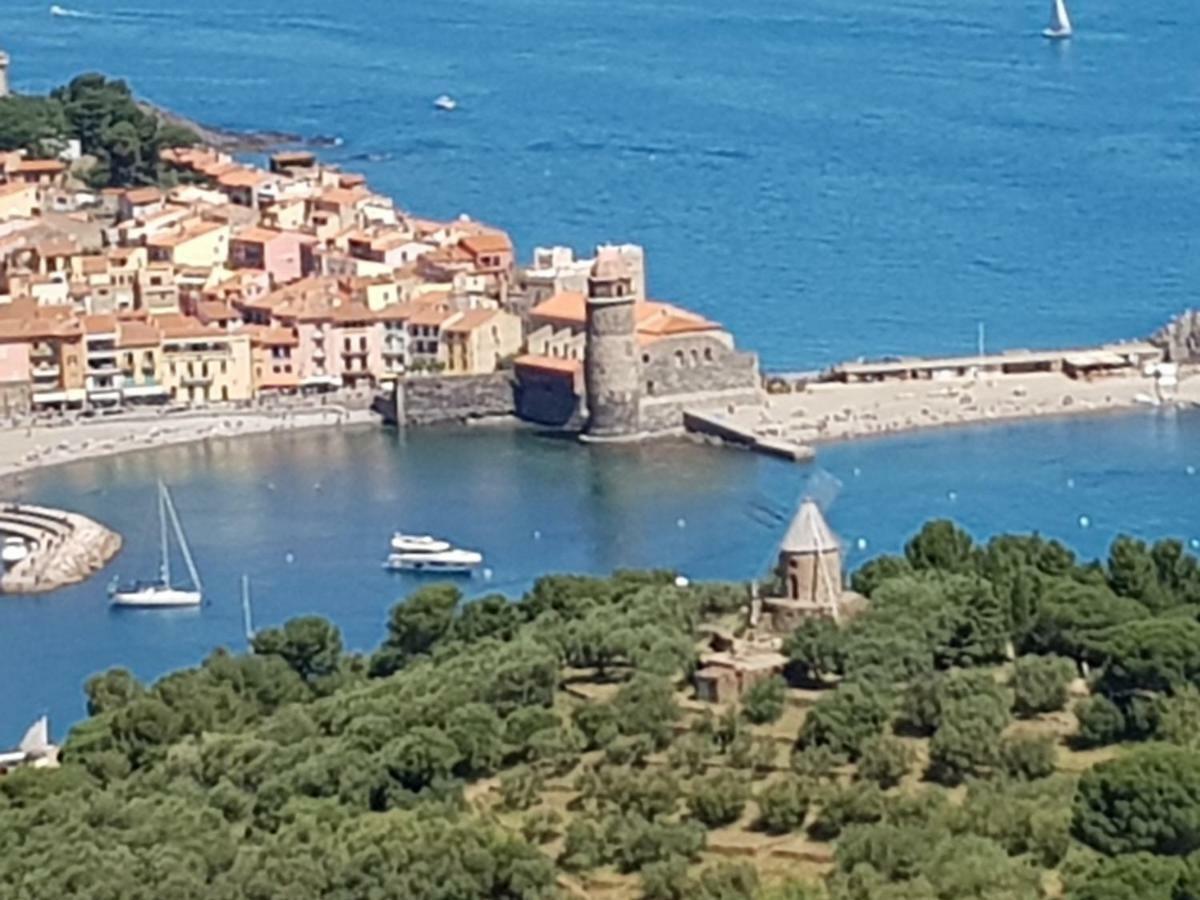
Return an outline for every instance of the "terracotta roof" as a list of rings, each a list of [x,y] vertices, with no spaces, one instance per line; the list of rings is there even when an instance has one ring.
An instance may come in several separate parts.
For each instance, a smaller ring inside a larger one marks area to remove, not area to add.
[[[11,170],[20,173],[48,174],[64,172],[67,167],[65,163],[59,160],[43,159],[23,159]]]
[[[455,333],[469,333],[491,321],[498,314],[498,310],[485,309],[469,310],[450,325],[445,326],[444,331]]]
[[[221,301],[200,301],[196,307],[197,317],[203,321],[221,321],[225,322],[240,319],[239,315],[229,303]]]
[[[217,183],[223,187],[236,188],[254,188],[265,181],[270,180],[271,176],[263,171],[247,168],[237,167],[219,174],[216,179]]]
[[[240,241],[266,244],[282,236],[283,232],[259,226],[252,226],[241,231],[234,235],[233,240]]]
[[[386,306],[375,313],[376,318],[381,321],[390,321],[403,322],[409,320],[418,309],[422,308],[410,303],[403,303],[399,304],[393,304]]]
[[[471,254],[477,256],[484,254],[511,252],[513,248],[510,238],[505,233],[481,233],[465,237],[458,243]]]
[[[377,317],[364,303],[344,303],[332,308],[332,319],[337,322],[347,323],[356,322],[371,322]]]
[[[133,205],[144,205],[154,203],[163,200],[163,194],[158,188],[152,187],[144,187],[140,188],[127,190],[124,195],[124,199],[129,203]]]
[[[114,333],[117,329],[117,318],[113,315],[87,315],[82,318],[83,331],[87,334],[97,334]]]
[[[576,376],[582,369],[582,364],[579,360],[558,358],[540,355],[529,354],[516,357],[513,362],[515,368],[530,368],[551,373]]]
[[[161,335],[157,328],[147,322],[129,320],[120,322],[118,331],[117,346],[124,348],[158,346],[161,342]]]
[[[155,319],[164,339],[178,339],[196,337],[219,337],[225,334],[221,330],[211,326],[205,326],[198,319],[180,314],[162,314]]]
[[[252,343],[262,346],[287,346],[292,347],[297,346],[299,342],[298,338],[291,330],[286,328],[257,325],[246,325],[239,329],[239,333],[243,333],[250,336]]]
[[[354,188],[360,186],[365,185],[366,181],[365,175],[358,173],[345,173],[339,176],[339,185],[343,188]]]
[[[574,292],[561,292],[554,295],[532,308],[529,314],[532,317],[538,317],[573,323],[582,326],[586,320],[586,298],[582,293]]]
[[[332,203],[342,206],[352,205],[366,198],[369,193],[359,188],[336,187],[327,189],[319,195],[318,200]]]

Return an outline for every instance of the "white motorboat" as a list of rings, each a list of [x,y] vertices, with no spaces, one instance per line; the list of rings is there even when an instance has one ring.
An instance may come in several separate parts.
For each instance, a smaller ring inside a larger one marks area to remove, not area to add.
[[[1071,23],[1064,0],[1052,0],[1049,26],[1043,30],[1043,36],[1052,40],[1060,40],[1070,38],[1073,32]]]
[[[169,492],[161,480],[158,485],[158,509],[160,529],[160,577],[155,581],[139,581],[123,586],[115,581],[110,587],[111,602],[114,606],[152,608],[192,607],[201,605],[203,599],[202,586],[179,519]],[[172,584],[168,523],[174,532],[186,565],[190,580],[190,587],[181,588]]]
[[[17,563],[26,558],[29,551],[27,544],[20,536],[10,536],[5,538],[2,547],[0,547],[0,559],[7,565],[11,565]]]
[[[398,553],[433,553],[447,551],[453,549],[452,544],[448,541],[428,535],[413,535],[395,532],[392,537],[390,545],[393,552]]]
[[[430,552],[397,552],[390,554],[385,564],[385,568],[395,571],[446,573],[469,573],[483,564],[483,555],[476,551],[454,548],[442,551]]]
[[[457,101],[448,95],[444,94],[437,97],[434,101],[434,106],[438,109],[444,111],[454,111],[457,107]]]

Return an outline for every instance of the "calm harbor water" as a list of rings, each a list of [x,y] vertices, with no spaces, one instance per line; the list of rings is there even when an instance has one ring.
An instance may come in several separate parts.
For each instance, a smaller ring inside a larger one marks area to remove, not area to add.
[[[12,55],[15,89],[40,92],[87,68],[123,76],[154,101],[213,124],[337,135],[343,144],[327,153],[416,211],[436,217],[467,211],[510,228],[526,254],[535,243],[633,240],[648,247],[652,290],[722,320],[772,368],[804,369],[859,355],[972,349],[980,321],[993,348],[1077,344],[1147,333],[1192,301],[1200,276],[1196,195],[1200,98],[1192,82],[1200,4],[1163,0],[1151,11],[1116,0],[1076,4],[1077,39],[1052,46],[1037,36],[1046,14],[1043,0],[859,0],[696,2],[541,0],[421,6],[374,0],[331,7],[323,0],[158,0],[73,0],[74,16],[50,17],[46,3],[9,0],[0,41]],[[0,745],[44,707],[63,725],[82,714],[79,684],[88,673],[119,663],[149,677],[241,639],[236,579],[251,573],[262,623],[313,610],[332,616],[357,648],[377,641],[388,605],[412,586],[378,569],[388,532],[398,526],[445,532],[487,551],[496,588],[517,589],[544,570],[607,570],[617,565],[674,565],[697,577],[747,577],[762,568],[812,470],[694,445],[587,449],[522,433],[449,431],[398,438],[375,431],[268,437],[182,448],[45,472],[27,481],[26,496],[93,514],[124,532],[129,542],[114,570],[135,576],[152,570],[155,551],[152,484],[159,475],[171,482],[214,603],[199,614],[115,615],[104,606],[102,580],[43,598],[0,602]],[[951,513],[978,532],[1038,528],[1098,553],[1117,530],[1200,537],[1194,482],[1200,418],[1140,414],[1116,418],[962,430],[827,448],[815,488],[836,497],[830,519],[862,555],[895,547],[927,516]],[[430,101],[443,92],[460,99],[456,114],[435,114]]]
[[[244,647],[238,582],[242,572],[252,576],[256,625],[274,624],[313,611],[338,622],[350,647],[366,649],[378,644],[388,608],[421,582],[381,570],[388,538],[394,528],[430,530],[486,552],[491,576],[462,581],[463,591],[518,593],[540,574],[553,571],[606,573],[617,567],[673,567],[695,578],[747,579],[765,571],[799,496],[809,491],[827,503],[831,524],[844,537],[850,566],[878,552],[895,551],[927,517],[952,516],[981,537],[997,531],[1038,529],[1094,556],[1120,531],[1200,539],[1200,519],[1194,500],[1200,456],[1200,414],[1145,413],[1121,416],[946,430],[823,448],[818,466],[797,466],[737,451],[674,441],[633,447],[587,447],[529,432],[494,429],[448,429],[400,435],[380,429],[267,435],[193,445],[67,466],[27,476],[21,491],[25,498],[74,508],[121,531],[128,543],[109,571],[129,576],[151,575],[157,566],[158,540],[153,485],[158,477],[170,484],[212,604],[199,611],[110,611],[104,595],[105,577],[45,597],[0,599],[0,734],[15,734],[32,714],[47,708],[61,724],[82,715],[80,684],[88,674],[122,663],[146,678],[199,660],[214,646]]]

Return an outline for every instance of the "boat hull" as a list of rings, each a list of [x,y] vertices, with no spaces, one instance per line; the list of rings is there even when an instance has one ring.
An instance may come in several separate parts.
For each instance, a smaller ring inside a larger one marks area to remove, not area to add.
[[[1065,40],[1071,38],[1073,33],[1071,30],[1060,30],[1048,28],[1042,31],[1043,37],[1044,37],[1050,40]]]
[[[469,574],[483,564],[483,556],[473,551],[452,551],[445,553],[392,553],[384,564],[388,570],[395,571],[437,574]]]
[[[197,607],[201,605],[203,599],[200,592],[180,590],[172,588],[150,588],[137,590],[114,591],[111,596],[112,606],[136,608],[164,608]]]

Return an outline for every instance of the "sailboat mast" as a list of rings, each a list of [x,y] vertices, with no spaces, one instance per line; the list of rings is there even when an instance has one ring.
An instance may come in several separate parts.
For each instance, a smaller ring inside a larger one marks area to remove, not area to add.
[[[170,557],[168,542],[168,531],[165,498],[165,486],[161,480],[158,483],[158,510],[160,529],[160,577],[163,585],[169,587],[171,582]]]
[[[245,573],[242,577],[242,598],[243,612],[245,635],[247,642],[252,642],[254,634],[252,618],[250,590],[249,578]]]
[[[194,589],[199,592],[203,592],[201,582],[176,510],[168,490],[164,487],[164,497],[171,522],[181,549]]]

